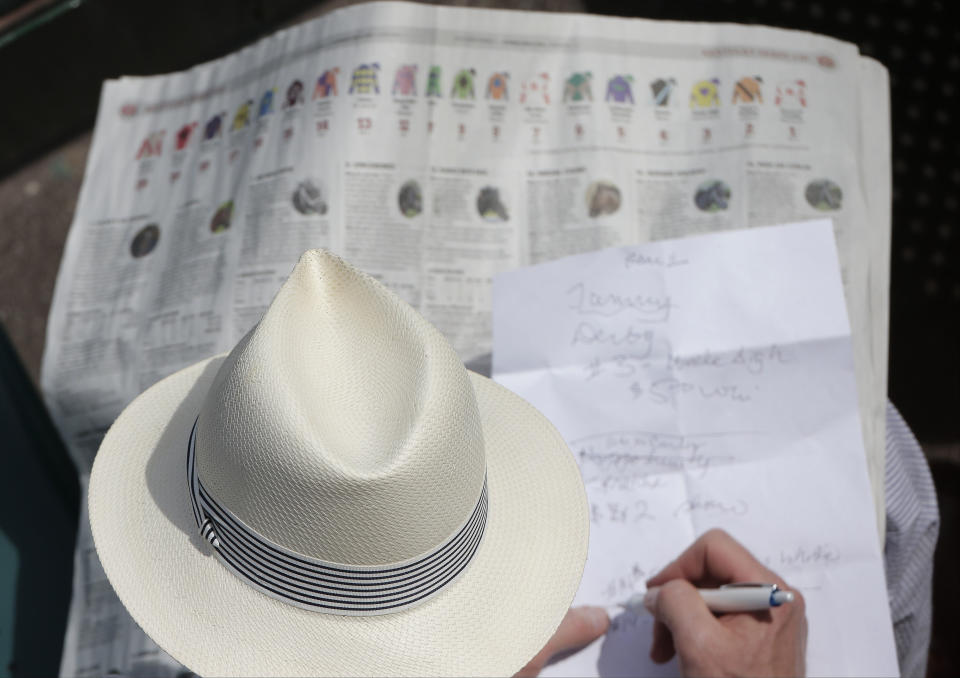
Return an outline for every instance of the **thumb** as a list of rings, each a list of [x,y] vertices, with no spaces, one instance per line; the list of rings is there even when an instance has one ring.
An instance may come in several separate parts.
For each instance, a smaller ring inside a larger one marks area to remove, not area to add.
[[[609,616],[603,607],[585,607],[570,608],[554,634],[540,652],[525,666],[515,675],[520,678],[536,676],[553,655],[563,652],[578,649],[587,645],[605,633],[609,626]]]
[[[681,649],[702,642],[706,634],[710,634],[719,627],[719,623],[693,585],[688,580],[676,579],[667,582],[660,587],[649,589],[645,597],[644,604],[657,620],[665,625],[669,630],[673,639],[673,643],[679,653]]]

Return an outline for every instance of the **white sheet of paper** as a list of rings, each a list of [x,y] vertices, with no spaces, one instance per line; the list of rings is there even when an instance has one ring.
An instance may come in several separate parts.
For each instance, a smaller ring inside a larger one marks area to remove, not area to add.
[[[581,468],[590,504],[591,540],[585,573],[574,604],[614,605],[646,587],[644,582],[708,529],[722,526],[806,597],[809,623],[808,675],[898,675],[898,667],[859,421],[850,334],[831,223],[824,220],[715,234],[601,251],[500,274],[494,280],[494,378],[538,407],[565,437]],[[676,675],[676,662],[657,667],[649,659],[651,618],[615,612],[610,632],[586,649],[546,668],[542,675]]]

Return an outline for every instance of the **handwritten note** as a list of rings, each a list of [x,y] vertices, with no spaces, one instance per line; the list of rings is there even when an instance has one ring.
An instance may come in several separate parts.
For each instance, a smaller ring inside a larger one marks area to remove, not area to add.
[[[644,588],[646,581],[707,529],[720,525],[806,596],[809,622],[808,669],[809,675],[897,675],[898,669],[858,413],[850,336],[831,222],[816,221],[607,250],[501,274],[494,281],[494,378],[538,407],[560,429],[580,465],[589,500],[591,541],[587,567],[575,603],[612,606]],[[676,675],[676,663],[656,667],[648,658],[651,635],[650,617],[617,612],[607,636],[584,650],[546,668],[543,675]]]

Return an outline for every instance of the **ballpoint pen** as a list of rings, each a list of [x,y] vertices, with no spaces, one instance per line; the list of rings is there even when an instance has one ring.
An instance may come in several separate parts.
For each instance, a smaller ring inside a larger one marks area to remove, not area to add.
[[[792,592],[782,590],[775,584],[753,583],[736,583],[724,585],[715,589],[697,589],[711,611],[717,613],[761,611],[793,601],[794,597]],[[637,614],[644,609],[644,599],[659,587],[654,587],[643,593],[634,594],[625,602],[618,605]]]

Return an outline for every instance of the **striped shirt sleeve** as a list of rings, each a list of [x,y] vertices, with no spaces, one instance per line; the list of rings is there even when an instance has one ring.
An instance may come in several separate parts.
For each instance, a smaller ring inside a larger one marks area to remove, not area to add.
[[[929,468],[919,444],[895,406],[888,399],[886,415],[886,533],[884,553],[887,586],[900,669],[902,676],[925,676],[931,632],[933,557],[939,530],[939,515],[936,495]]]

